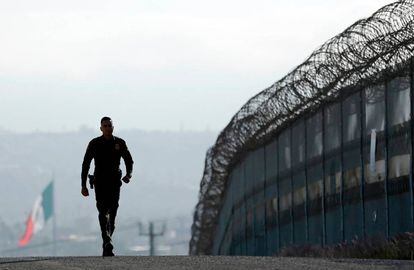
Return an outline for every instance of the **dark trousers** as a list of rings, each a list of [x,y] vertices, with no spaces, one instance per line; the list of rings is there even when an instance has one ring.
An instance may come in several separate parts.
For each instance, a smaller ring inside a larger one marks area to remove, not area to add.
[[[115,229],[115,220],[117,212],[120,193],[120,188],[121,184],[120,179],[110,179],[116,181],[96,183],[95,186],[95,191],[96,205],[98,212],[98,217],[101,230],[103,243],[104,245],[109,242],[111,242],[111,237]],[[99,179],[96,180],[99,181]]]

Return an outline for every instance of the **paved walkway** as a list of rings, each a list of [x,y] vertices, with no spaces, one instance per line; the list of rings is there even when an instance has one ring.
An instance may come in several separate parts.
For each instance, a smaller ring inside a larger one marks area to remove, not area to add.
[[[279,269],[294,270],[298,269],[317,270],[327,269],[331,270],[354,269],[369,269],[376,270],[389,269],[414,270],[414,261],[393,261],[338,259],[324,259],[265,257],[248,257],[206,256],[177,256],[155,257],[128,257],[118,256],[109,258],[95,257],[50,257],[4,258],[0,258],[0,270],[13,269],[71,270],[80,269],[137,269],[172,270],[185,269],[208,270],[237,270],[270,269],[274,270]]]

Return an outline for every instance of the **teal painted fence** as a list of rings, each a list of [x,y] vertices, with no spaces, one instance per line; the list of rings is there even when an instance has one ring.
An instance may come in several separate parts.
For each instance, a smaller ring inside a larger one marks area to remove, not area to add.
[[[328,245],[357,238],[372,237],[390,237],[404,231],[413,231],[413,217],[412,151],[413,131],[412,117],[413,111],[413,83],[412,66],[405,73],[393,78],[385,78],[383,83],[366,88],[342,91],[341,97],[334,102],[322,105],[319,110],[298,119],[285,128],[267,144],[250,152],[233,167],[227,182],[227,189],[221,209],[213,243],[213,254],[244,255],[276,255],[284,246],[309,244]]]

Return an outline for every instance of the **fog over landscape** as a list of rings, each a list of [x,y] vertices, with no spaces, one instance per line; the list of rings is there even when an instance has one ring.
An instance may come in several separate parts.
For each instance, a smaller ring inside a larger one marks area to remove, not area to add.
[[[55,183],[55,206],[58,238],[74,234],[90,233],[99,230],[93,190],[87,199],[80,195],[80,171],[84,153],[89,140],[99,135],[98,130],[84,129],[76,132],[60,133],[42,133],[18,134],[4,131],[0,131],[0,178],[5,186],[0,191],[1,218],[0,223],[12,230],[12,236],[7,237],[2,233],[0,245],[3,249],[17,247],[18,237],[23,235],[26,220],[37,196],[39,196],[48,183],[53,179]],[[121,136],[126,140],[135,162],[132,182],[122,185],[120,204],[117,218],[120,227],[139,221],[145,222],[154,220],[165,221],[179,217],[188,225],[192,220],[192,212],[197,200],[199,185],[203,169],[205,151],[213,143],[215,134],[211,132],[151,132],[139,130],[125,130],[114,134]],[[43,237],[50,236],[53,222],[48,222]],[[93,173],[93,161],[89,172]],[[126,171],[122,162],[122,170]],[[186,231],[187,239],[190,231]]]

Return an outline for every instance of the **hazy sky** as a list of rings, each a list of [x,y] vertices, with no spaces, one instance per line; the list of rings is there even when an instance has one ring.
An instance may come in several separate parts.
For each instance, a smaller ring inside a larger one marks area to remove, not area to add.
[[[324,0],[309,1],[301,0],[280,1],[274,0],[250,1],[236,0],[184,1],[176,0],[129,0],[125,1],[85,0],[58,1],[54,0],[16,0],[0,2],[0,98],[1,128],[14,131],[30,132],[35,130],[46,131],[62,131],[77,130],[80,126],[97,127],[100,117],[104,115],[112,116],[118,129],[135,128],[149,130],[221,130],[242,105],[252,96],[275,82],[307,58],[314,49],[359,19],[369,16],[379,8],[394,1],[378,0]]]

